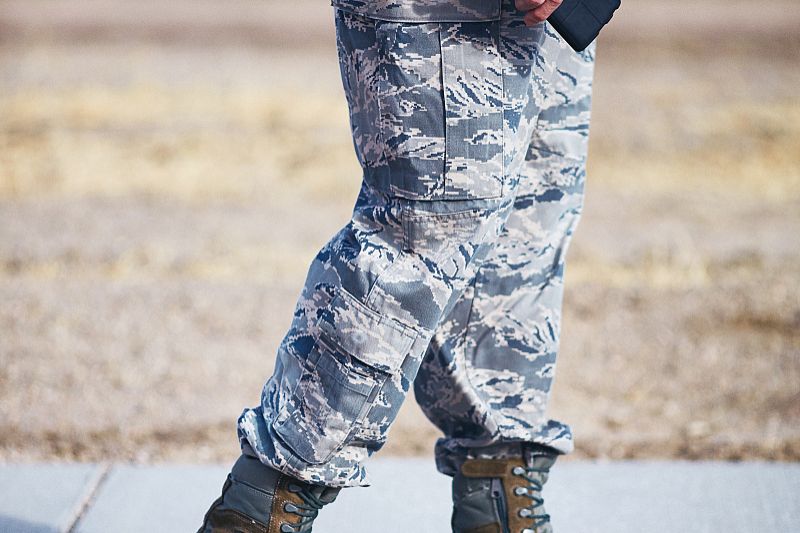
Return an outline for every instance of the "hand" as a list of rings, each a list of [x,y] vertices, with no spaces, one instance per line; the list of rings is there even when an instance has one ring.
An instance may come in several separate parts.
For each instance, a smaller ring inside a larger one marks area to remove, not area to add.
[[[526,25],[531,26],[546,20],[560,5],[563,0],[515,0],[515,5],[518,10],[526,12],[523,19]]]

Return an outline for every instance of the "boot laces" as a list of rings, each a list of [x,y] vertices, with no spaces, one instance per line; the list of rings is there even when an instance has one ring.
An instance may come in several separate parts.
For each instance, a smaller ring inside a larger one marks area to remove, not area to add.
[[[545,473],[549,470],[545,468],[539,468],[515,466],[512,471],[513,475],[524,478],[527,482],[527,486],[515,486],[514,491],[515,495],[527,497],[531,499],[531,506],[521,508],[518,512],[520,517],[533,519],[533,529],[524,529],[519,533],[534,533],[536,528],[550,523],[550,514],[542,513],[537,514],[537,509],[543,511],[544,501],[540,494],[543,487],[542,482],[535,478],[536,474]]]
[[[297,504],[288,501],[284,505],[284,511],[297,515],[301,517],[300,521],[294,524],[282,523],[280,529],[280,533],[294,533],[307,532],[311,531],[311,527],[319,512],[325,503],[311,492],[308,487],[303,487],[293,483],[289,483],[287,488],[291,492],[297,493],[305,503]]]

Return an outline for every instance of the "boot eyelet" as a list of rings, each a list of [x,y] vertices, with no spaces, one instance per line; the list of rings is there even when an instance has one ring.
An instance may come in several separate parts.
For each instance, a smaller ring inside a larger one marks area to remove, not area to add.
[[[521,496],[527,494],[527,489],[523,487],[518,486],[514,488],[514,494],[518,496]]]
[[[512,473],[515,475],[522,475],[525,473],[525,469],[521,467],[517,466],[513,468]]]
[[[280,528],[280,532],[283,533],[291,533],[295,532],[295,530],[291,525],[284,523],[282,523]]]
[[[290,513],[296,513],[298,509],[294,504],[290,502],[286,502],[284,505],[284,510]]]
[[[519,513],[518,513],[520,517],[525,518],[526,518],[532,515],[531,511],[528,509],[522,508],[524,509],[520,509]]]

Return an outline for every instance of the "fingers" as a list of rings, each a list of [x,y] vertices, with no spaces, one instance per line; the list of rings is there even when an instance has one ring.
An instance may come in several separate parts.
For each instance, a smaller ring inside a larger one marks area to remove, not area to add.
[[[524,21],[528,26],[544,21],[560,6],[562,0],[544,0],[539,6],[528,10],[524,17]],[[533,2],[537,0],[517,0],[520,2]]]

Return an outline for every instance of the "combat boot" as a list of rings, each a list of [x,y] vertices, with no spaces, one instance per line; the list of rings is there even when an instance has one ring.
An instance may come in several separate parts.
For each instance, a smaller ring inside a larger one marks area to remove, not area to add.
[[[553,533],[549,515],[545,513],[541,491],[557,455],[550,453],[534,454],[527,463],[523,457],[498,459],[467,459],[453,478],[453,511],[451,523],[453,533]]]
[[[242,454],[233,466],[223,485],[221,496],[213,502],[205,515],[203,524],[197,533],[290,533],[311,532],[314,521],[323,505],[334,501],[340,489],[306,483],[284,474],[261,463],[257,458]]]

